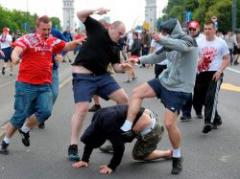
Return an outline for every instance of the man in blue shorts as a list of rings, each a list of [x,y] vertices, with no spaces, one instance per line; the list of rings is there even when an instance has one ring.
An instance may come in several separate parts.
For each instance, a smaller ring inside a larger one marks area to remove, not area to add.
[[[71,138],[70,145],[68,149],[68,159],[71,161],[77,161],[80,159],[78,153],[78,141],[83,121],[84,120],[89,108],[89,103],[94,95],[98,95],[104,99],[111,99],[118,104],[127,104],[128,100],[126,92],[118,84],[108,72],[107,68],[109,64],[112,64],[114,71],[118,73],[124,73],[128,69],[132,67],[127,64],[120,64],[120,50],[117,44],[121,36],[125,35],[125,26],[122,22],[118,21],[113,22],[107,29],[98,21],[89,16],[95,14],[102,15],[108,12],[109,10],[102,8],[95,10],[84,10],[77,13],[79,19],[85,24],[87,39],[82,45],[81,50],[74,61],[72,69],[73,73],[73,87],[75,106],[75,111],[72,118],[71,125]]]
[[[141,57],[134,60],[143,63],[154,64],[160,62],[167,58],[169,62],[167,69],[160,74],[158,78],[149,81],[137,87],[133,90],[129,105],[127,119],[121,128],[124,131],[122,135],[127,138],[132,136],[135,133],[132,130],[132,121],[134,120],[144,98],[151,98],[156,97],[160,98],[165,108],[164,117],[164,123],[168,133],[169,139],[173,148],[172,167],[172,174],[179,174],[182,169],[182,159],[180,150],[181,136],[180,130],[177,127],[176,122],[179,111],[191,94],[194,86],[197,62],[197,46],[195,40],[183,32],[177,19],[169,19],[161,24],[160,31],[169,34],[169,36],[164,36],[160,34],[154,34],[153,39],[164,47],[153,54]]]

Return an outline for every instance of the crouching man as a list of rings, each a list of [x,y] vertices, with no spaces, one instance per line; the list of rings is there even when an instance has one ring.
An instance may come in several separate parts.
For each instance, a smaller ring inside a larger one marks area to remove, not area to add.
[[[102,174],[111,174],[121,162],[124,152],[125,148],[124,144],[127,142],[131,142],[136,136],[137,140],[132,151],[133,158],[136,160],[154,160],[162,158],[171,158],[171,150],[157,150],[157,146],[161,139],[164,131],[163,127],[158,120],[153,112],[145,108],[141,108],[136,117],[133,123],[133,130],[137,132],[135,137],[131,139],[126,139],[122,138],[121,133],[120,126],[124,123],[127,113],[128,109],[128,105],[116,105],[110,107],[104,108],[96,112],[93,117],[91,123],[82,136],[81,140],[85,145],[84,150],[81,161],[76,162],[72,166],[75,168],[79,168],[88,167],[89,163],[90,156],[94,148],[100,147],[106,140],[110,141],[113,147],[113,156],[108,165],[104,165],[100,166],[99,172]]]

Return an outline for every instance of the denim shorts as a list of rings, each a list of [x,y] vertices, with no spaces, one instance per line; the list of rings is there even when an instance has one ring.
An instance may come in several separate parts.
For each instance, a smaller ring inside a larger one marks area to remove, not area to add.
[[[4,54],[4,56],[1,56],[0,54],[0,59],[3,59],[5,63],[6,62],[11,61],[11,55],[12,49],[13,48],[10,47],[6,48],[2,49],[2,50]]]
[[[29,114],[33,107],[36,110],[35,115],[39,123],[41,123],[45,121],[51,114],[52,108],[52,95],[50,87],[51,86],[47,84],[41,85],[34,85],[17,81],[15,84],[15,100],[14,107],[15,111],[10,121],[13,126],[17,128],[21,128]]]
[[[166,108],[173,112],[177,112],[179,113],[182,108],[182,107],[187,101],[190,98],[191,94],[191,93],[180,92],[176,91],[171,91],[162,86],[162,85],[157,77],[156,79],[155,79],[148,81],[148,83],[150,86],[155,92],[158,98],[160,98],[162,103],[164,104],[165,108]]]
[[[73,82],[73,87],[74,99],[75,103],[82,102],[90,102],[93,96],[93,95],[97,95],[101,97],[106,100],[110,99],[107,97],[117,90],[121,88],[118,84],[110,74],[97,75],[97,76],[93,74],[81,74],[73,73],[73,79],[72,84]]]

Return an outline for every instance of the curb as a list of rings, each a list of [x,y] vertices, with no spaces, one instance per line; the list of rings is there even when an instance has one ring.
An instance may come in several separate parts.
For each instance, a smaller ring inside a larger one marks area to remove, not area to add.
[[[72,76],[69,77],[63,80],[62,81],[59,85],[59,89],[63,88],[63,87],[69,83],[72,79]],[[7,123],[6,121],[1,127],[0,125],[0,140],[2,140],[2,138],[3,138],[5,134],[5,131]]]

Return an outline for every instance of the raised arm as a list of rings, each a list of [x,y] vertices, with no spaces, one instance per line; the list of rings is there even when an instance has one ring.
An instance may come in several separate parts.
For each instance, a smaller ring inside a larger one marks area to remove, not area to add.
[[[108,11],[109,13],[109,9],[103,8],[98,8],[100,9],[95,9],[89,10],[91,9],[79,11],[77,13],[77,17],[78,17],[80,21],[84,23],[86,21],[87,17],[93,14],[95,14],[102,15],[107,13]]]

